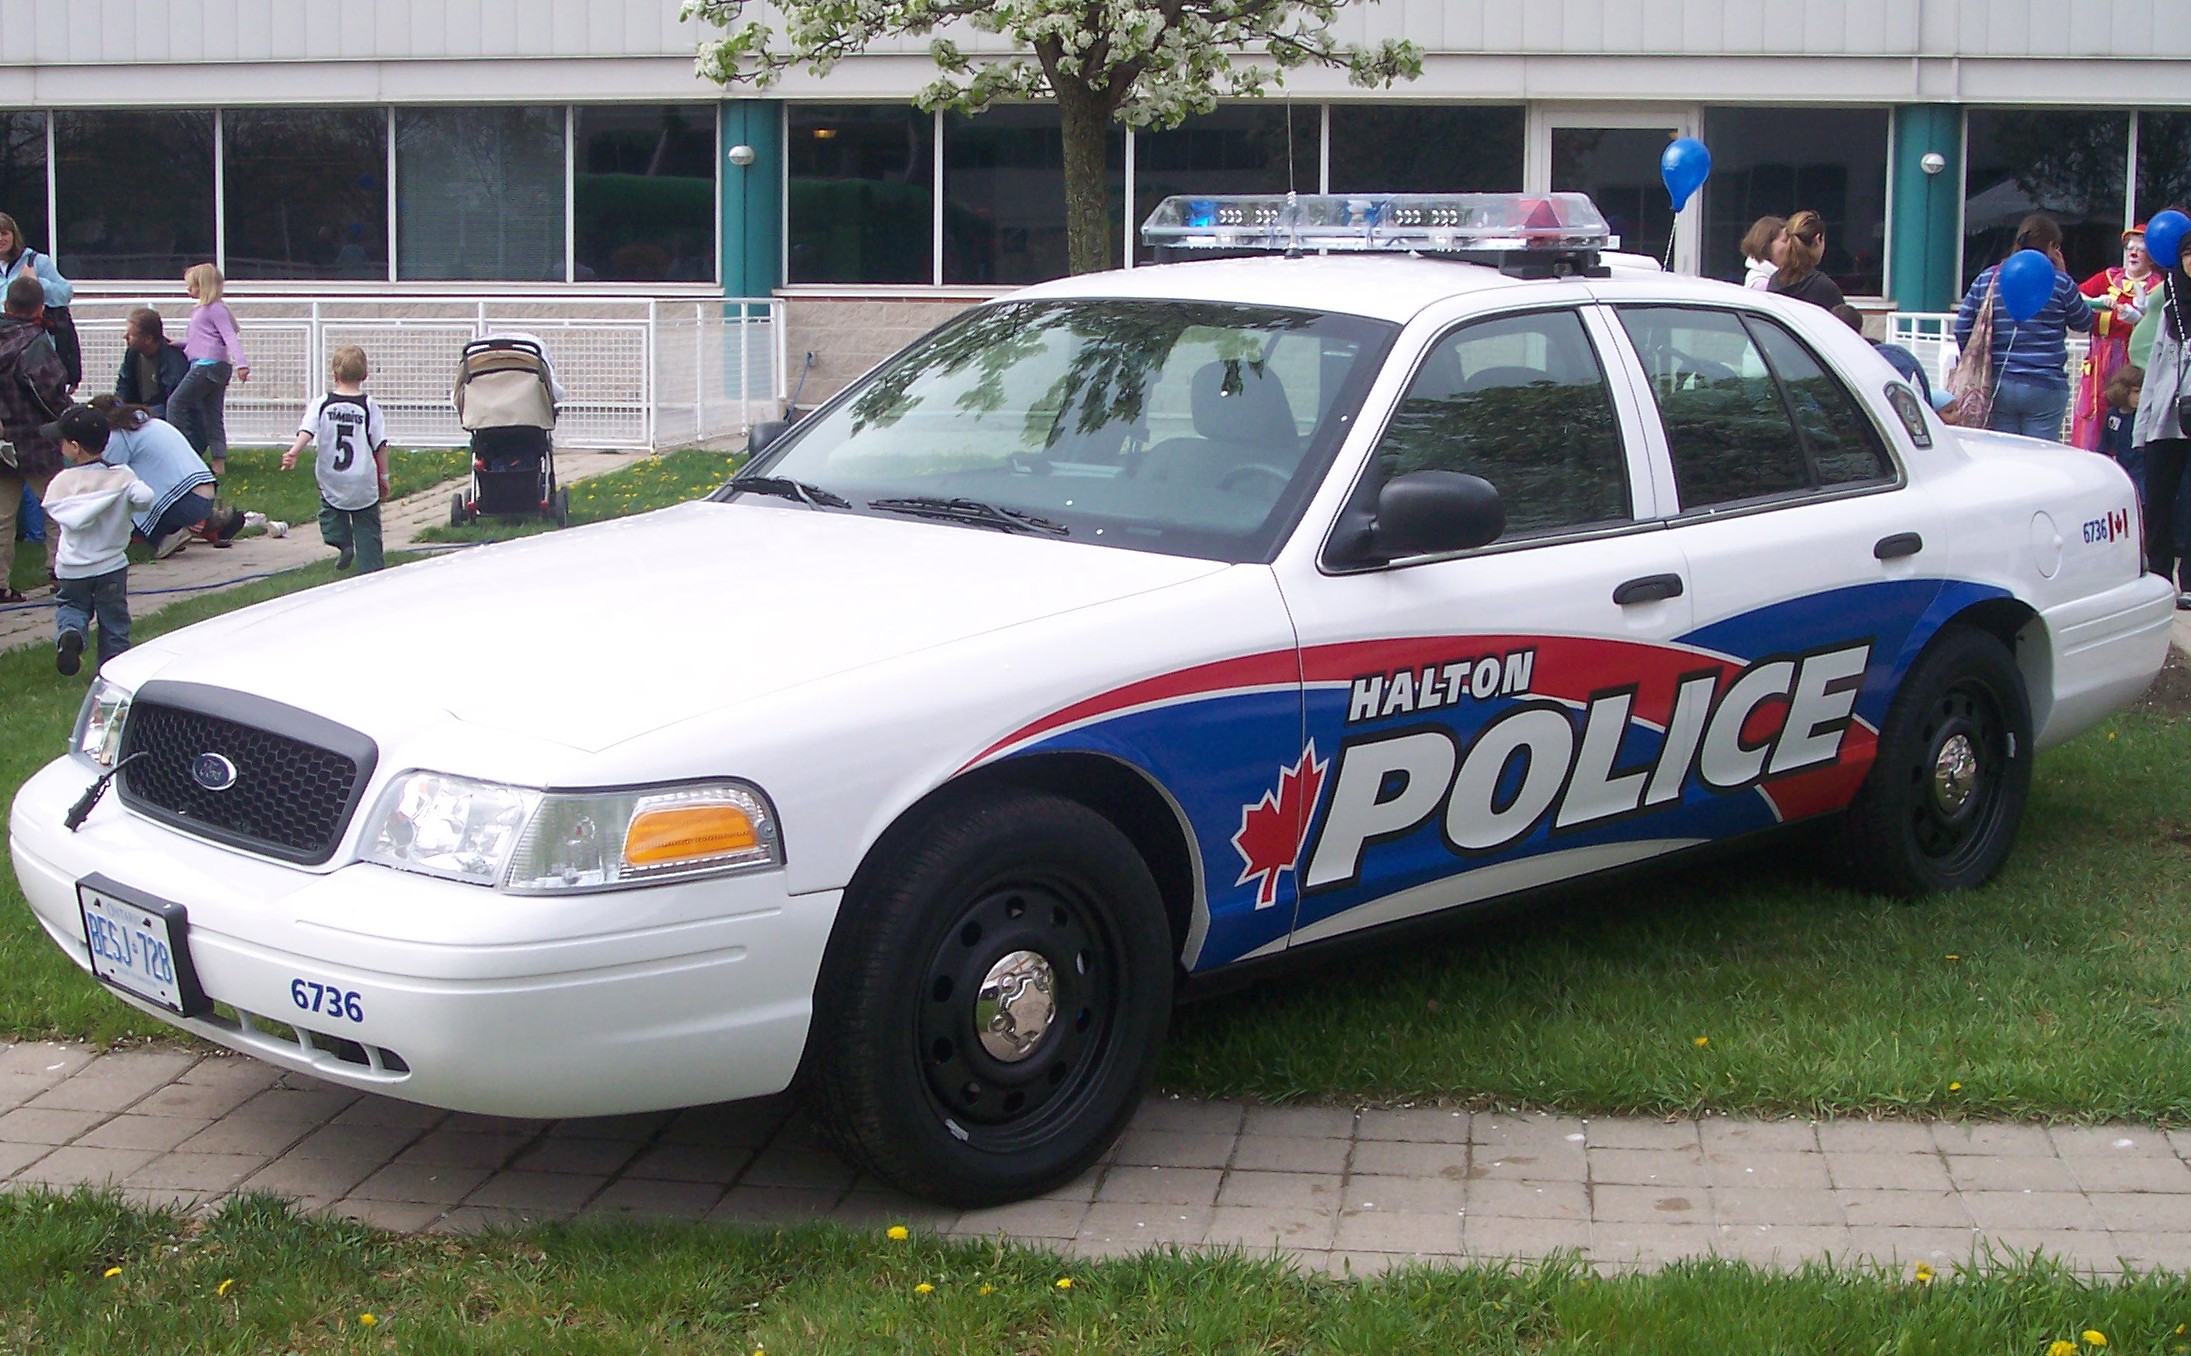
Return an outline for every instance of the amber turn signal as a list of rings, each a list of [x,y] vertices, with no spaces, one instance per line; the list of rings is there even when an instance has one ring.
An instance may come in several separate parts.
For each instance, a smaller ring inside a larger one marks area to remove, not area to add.
[[[757,846],[760,837],[748,813],[733,805],[717,803],[676,804],[641,811],[632,818],[625,837],[624,858],[633,867],[657,866],[749,852]]]

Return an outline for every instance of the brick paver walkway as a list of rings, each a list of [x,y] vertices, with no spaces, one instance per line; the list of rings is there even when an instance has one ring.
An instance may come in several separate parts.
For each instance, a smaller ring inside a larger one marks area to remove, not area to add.
[[[964,1213],[917,1203],[855,1175],[776,1099],[648,1115],[550,1123],[453,1114],[335,1087],[238,1056],[25,1043],[0,1050],[0,1177],[7,1189],[111,1182],[136,1201],[206,1206],[239,1191],[266,1190],[392,1230],[451,1230],[597,1214],[776,1225],[819,1218],[867,1228],[899,1223],[954,1236],[1006,1236],[1080,1255],[1105,1255],[1165,1244],[1280,1249],[1305,1266],[1368,1275],[1400,1261],[1529,1258],[1572,1249],[1603,1268],[1643,1267],[1708,1253],[1783,1266],[1822,1256],[1940,1264],[1964,1261],[1986,1247],[2045,1252],[2091,1272],[2191,1267],[2191,1133],[2129,1126],[2078,1128],[1897,1122],[1587,1119],[1426,1109],[1374,1110],[1152,1099],[1102,1167],[1043,1199]]]
[[[257,536],[240,538],[227,550],[192,544],[165,560],[130,566],[130,606],[133,620],[141,619],[164,606],[246,578],[288,570],[331,558],[331,551],[320,539],[315,522],[293,523],[287,537]],[[453,484],[445,484],[387,504],[382,515],[385,546],[390,552],[411,547],[420,529],[446,523]],[[0,608],[0,650],[53,641],[53,595],[49,589],[32,594],[29,604]],[[642,454],[558,450],[555,460],[559,483],[568,483],[634,463]],[[35,543],[18,543],[18,552],[41,550]]]

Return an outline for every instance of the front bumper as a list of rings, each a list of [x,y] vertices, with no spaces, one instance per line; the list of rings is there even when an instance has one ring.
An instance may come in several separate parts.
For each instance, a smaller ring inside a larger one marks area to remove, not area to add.
[[[2176,591],[2168,579],[2146,572],[2127,584],[2047,610],[2041,615],[2048,633],[2051,665],[2050,701],[2035,741],[2041,750],[2060,744],[2133,701],[2145,691],[2166,660],[2175,613]]]
[[[318,873],[276,864],[168,829],[129,812],[110,793],[76,834],[63,828],[63,815],[94,777],[87,764],[64,757],[35,774],[16,796],[9,825],[15,868],[34,914],[53,940],[89,971],[76,882],[96,872],[119,886],[187,908],[190,955],[205,993],[224,1008],[209,1019],[187,1019],[114,990],[117,996],[201,1037],[334,1082],[451,1109],[510,1116],[559,1117],[624,1113],[767,1095],[788,1086],[804,1048],[817,973],[841,893],[786,894],[781,870],[567,898],[517,897],[359,862]],[[300,1011],[291,996],[294,979],[358,994],[359,1021]],[[267,1018],[307,1033],[301,1041],[265,1027]]]

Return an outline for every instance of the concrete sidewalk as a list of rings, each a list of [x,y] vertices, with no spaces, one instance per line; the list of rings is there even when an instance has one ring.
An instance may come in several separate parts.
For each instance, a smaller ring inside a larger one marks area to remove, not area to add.
[[[1285,1252],[1306,1268],[1370,1275],[1396,1263],[1490,1261],[1573,1250],[1604,1270],[1646,1267],[1710,1253],[1781,1267],[1820,1257],[1941,1266],[1993,1249],[2042,1250],[2090,1273],[2191,1268],[2191,1133],[2127,1126],[2084,1128],[1845,1121],[1655,1120],[1151,1100],[1101,1167],[1047,1197],[1001,1208],[958,1213],[910,1200],[853,1173],[776,1099],[638,1116],[550,1123],[453,1114],[347,1090],[238,1056],[23,1043],[0,1052],[0,1190],[113,1183],[136,1201],[206,1207],[238,1192],[265,1190],[388,1229],[449,1231],[586,1216],[670,1218],[764,1226],[821,1219],[864,1228],[898,1223],[956,1237],[1006,1236],[1075,1255],[1108,1255],[1167,1244]]]
[[[165,560],[130,566],[130,606],[133,621],[140,620],[167,605],[258,576],[299,568],[332,557],[332,550],[321,541],[315,522],[293,523],[287,537],[257,536],[239,538],[227,550],[193,543]],[[384,544],[390,552],[412,547],[420,530],[446,523],[454,481],[386,504],[383,511]],[[49,589],[32,592],[29,603],[0,609],[0,650],[54,641],[53,593]],[[558,450],[555,466],[559,483],[566,484],[640,461],[645,454]],[[17,543],[18,552],[43,550],[38,544]]]

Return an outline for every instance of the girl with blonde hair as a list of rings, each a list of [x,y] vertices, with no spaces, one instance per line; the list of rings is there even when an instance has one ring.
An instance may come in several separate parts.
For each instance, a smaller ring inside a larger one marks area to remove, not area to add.
[[[168,400],[168,417],[206,461],[216,478],[224,473],[227,442],[225,427],[225,396],[230,380],[249,381],[250,372],[233,315],[223,300],[224,279],[219,269],[209,262],[189,267],[184,276],[186,288],[196,304],[190,318],[182,347],[192,366]]]

